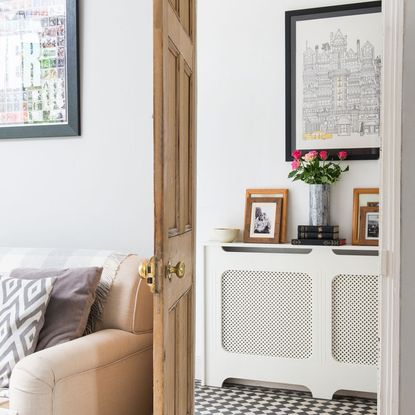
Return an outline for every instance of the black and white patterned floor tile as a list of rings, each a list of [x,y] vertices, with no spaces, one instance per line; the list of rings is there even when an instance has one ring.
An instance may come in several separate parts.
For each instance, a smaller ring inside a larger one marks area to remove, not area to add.
[[[217,388],[201,386],[200,382],[196,382],[195,415],[308,415],[377,415],[376,400],[344,397],[336,397],[332,400],[313,399],[310,394],[303,392],[290,391],[237,385],[226,385],[222,388]]]

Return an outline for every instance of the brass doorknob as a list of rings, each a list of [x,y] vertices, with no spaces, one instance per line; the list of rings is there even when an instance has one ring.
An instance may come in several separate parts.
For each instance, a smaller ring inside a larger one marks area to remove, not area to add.
[[[155,282],[156,262],[155,257],[153,257],[149,260],[145,259],[139,265],[138,273],[139,273],[140,278],[145,279],[150,288],[153,293],[155,292]]]
[[[147,278],[148,272],[148,260],[143,260],[139,265],[139,270],[138,270],[140,278],[145,279]]]
[[[171,280],[173,274],[176,274],[177,277],[181,279],[182,278],[185,276],[185,269],[186,271],[185,263],[181,261],[179,262],[178,262],[176,266],[174,266],[169,263],[166,268],[166,273],[169,279]]]

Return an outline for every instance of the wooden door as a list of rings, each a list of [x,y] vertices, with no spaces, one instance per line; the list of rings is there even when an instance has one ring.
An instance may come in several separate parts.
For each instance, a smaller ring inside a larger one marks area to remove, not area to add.
[[[154,415],[191,415],[194,411],[194,263],[195,217],[194,213],[195,153],[195,0],[154,0],[154,112],[155,250],[156,268],[154,313]],[[180,263],[179,269],[170,268]]]

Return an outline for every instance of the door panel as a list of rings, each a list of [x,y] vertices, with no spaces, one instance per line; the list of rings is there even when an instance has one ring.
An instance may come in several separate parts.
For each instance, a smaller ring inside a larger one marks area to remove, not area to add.
[[[166,359],[168,363],[169,373],[168,385],[172,387],[167,388],[166,393],[168,405],[166,414],[190,414],[193,402],[193,396],[189,394],[193,392],[192,385],[188,384],[193,373],[192,362],[187,351],[189,347],[192,347],[193,337],[193,328],[187,323],[191,321],[192,307],[192,290],[183,295],[180,299],[169,311],[168,320],[168,331],[169,335]]]
[[[179,13],[179,1],[181,0],[169,0],[170,4],[174,10],[178,13]]]
[[[166,383],[167,387],[165,391],[165,398],[167,403],[166,408],[166,412],[158,412],[164,415],[175,414],[176,410],[176,380],[175,376],[176,362],[176,311],[174,307],[173,309],[169,310],[166,329],[168,336],[166,351],[166,372],[167,376]]]
[[[188,322],[189,304],[189,293],[186,293],[180,300],[175,308],[176,320],[176,354],[175,358],[176,364],[175,372],[176,376],[176,414],[185,414],[189,413],[188,400],[189,387],[188,382],[188,368],[189,364],[188,359],[187,349],[189,342],[189,334],[190,330]]]
[[[167,212],[167,222],[169,235],[173,236],[178,233],[179,223],[179,205],[180,183],[179,179],[180,173],[179,169],[180,165],[179,154],[179,107],[180,103],[179,98],[179,92],[180,61],[179,52],[171,43],[169,46],[167,68],[167,84],[168,88],[167,95],[167,135],[170,139],[166,142],[169,161],[166,165],[166,176],[165,178],[167,187],[176,190],[167,193],[165,202],[169,208]]]
[[[182,296],[186,294],[192,287],[194,282],[193,279],[193,258],[191,254],[185,253],[182,247],[193,243],[193,232],[187,232],[180,236],[180,246],[176,249],[169,250],[169,258],[180,258],[186,265],[186,275],[181,280],[173,276],[171,280],[167,279],[164,286],[166,287],[165,298],[168,308],[172,309]],[[169,260],[174,264],[176,262]]]
[[[184,232],[191,230],[192,226],[192,221],[191,219],[193,214],[191,201],[192,195],[192,180],[190,180],[192,169],[192,156],[191,152],[193,147],[192,142],[193,135],[192,132],[193,119],[191,98],[193,94],[192,87],[192,74],[190,68],[184,63],[183,79],[181,87],[181,105],[183,109],[181,121],[182,125],[181,126],[181,155],[183,162],[181,165],[183,170],[181,173],[181,188],[183,189],[180,210],[182,213],[181,218],[182,220],[180,229]]]
[[[195,137],[195,76],[194,9],[192,0],[154,0],[154,148],[155,230],[156,284],[154,300],[154,415],[190,415],[194,413],[194,297],[194,231]],[[168,265],[176,265],[180,260],[186,264],[186,273],[167,274],[166,269]]]
[[[191,19],[192,1],[190,0],[180,0],[180,10],[179,8],[180,19],[181,23],[188,34],[191,34]]]

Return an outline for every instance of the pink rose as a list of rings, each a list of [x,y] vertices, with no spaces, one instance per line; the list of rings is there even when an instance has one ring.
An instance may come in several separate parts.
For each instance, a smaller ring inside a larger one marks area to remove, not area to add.
[[[345,160],[347,158],[348,154],[346,151],[340,151],[338,154],[339,159],[341,160]]]
[[[318,152],[316,151],[311,151],[304,156],[305,161],[310,162],[314,160],[318,157]]]
[[[321,159],[321,160],[326,161],[328,157],[328,152],[324,150],[319,152],[321,153],[319,154]]]
[[[294,160],[293,162],[292,160],[291,166],[293,171],[298,169],[299,168],[301,163],[300,162],[299,160]]]
[[[292,153],[292,157],[293,156],[295,160],[300,160],[302,155],[302,154],[300,150],[296,150]]]

